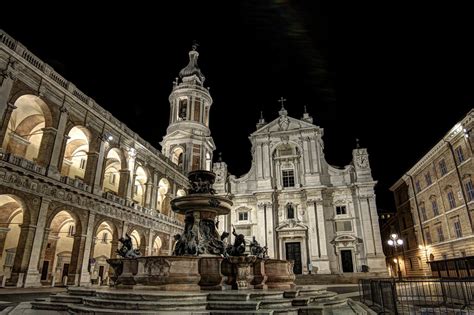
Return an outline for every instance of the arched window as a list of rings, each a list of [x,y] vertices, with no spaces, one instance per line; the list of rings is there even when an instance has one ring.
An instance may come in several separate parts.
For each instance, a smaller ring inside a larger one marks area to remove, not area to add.
[[[176,147],[172,152],[171,158],[172,162],[182,168],[184,155],[184,150],[180,147]]]
[[[81,126],[75,126],[69,131],[64,156],[61,173],[65,176],[73,178],[79,178],[83,179],[85,175],[85,171],[87,163],[89,148],[89,143],[90,133],[85,127]]]

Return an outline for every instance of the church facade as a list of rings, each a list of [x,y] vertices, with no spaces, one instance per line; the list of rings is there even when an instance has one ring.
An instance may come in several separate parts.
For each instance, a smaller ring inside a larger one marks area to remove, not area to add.
[[[250,172],[239,178],[228,173],[226,162],[211,163],[215,147],[209,127],[209,116],[212,99],[208,89],[203,86],[205,78],[197,64],[199,54],[194,46],[189,55],[189,64],[181,70],[170,95],[170,124],[162,143],[162,153],[177,164],[185,172],[200,169],[213,170],[216,174],[215,188],[217,193],[229,196],[234,204],[231,214],[220,218],[219,229],[231,232],[234,226],[237,232],[244,235],[249,242],[253,235],[262,246],[267,246],[270,257],[295,260],[295,273],[332,273],[371,271],[385,271],[385,258],[382,250],[374,190],[376,182],[372,177],[367,150],[363,148],[353,149],[353,159],[349,165],[343,168],[334,167],[328,164],[324,157],[323,129],[313,124],[312,118],[306,112],[300,120],[290,117],[283,106],[279,113],[279,117],[267,124],[262,117],[257,125],[257,129],[251,136],[253,161]]]
[[[334,273],[370,271],[382,273],[385,269],[385,258],[382,250],[374,187],[376,183],[372,177],[366,148],[354,148],[352,162],[343,168],[332,167],[325,159],[324,154],[323,129],[313,124],[312,118],[306,112],[301,119],[292,118],[282,105],[278,118],[267,124],[262,117],[257,125],[257,130],[249,136],[252,146],[252,163],[250,171],[239,178],[228,173],[226,162],[214,162],[214,171],[217,175],[216,187],[218,191],[229,195],[234,203],[232,212],[229,217],[224,219],[227,229],[235,228],[249,239],[254,235],[262,245],[267,246],[270,257],[295,260],[295,273]]]

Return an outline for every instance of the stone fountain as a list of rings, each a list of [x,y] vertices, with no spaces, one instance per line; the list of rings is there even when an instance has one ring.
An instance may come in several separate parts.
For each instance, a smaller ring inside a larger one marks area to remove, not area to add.
[[[172,210],[185,216],[185,228],[183,233],[175,236],[176,242],[172,256],[142,256],[133,247],[129,236],[120,239],[123,245],[117,253],[121,258],[107,260],[113,270],[113,285],[109,288],[69,288],[66,294],[52,295],[49,300],[31,302],[33,309],[85,314],[133,314],[171,312],[182,314],[240,313],[249,314],[273,314],[274,310],[281,314],[324,314],[324,309],[331,309],[333,313],[353,314],[353,305],[346,299],[339,299],[335,293],[320,289],[295,287],[292,261],[267,258],[265,247],[261,247],[255,239],[250,244],[250,256],[245,252],[246,244],[244,235],[232,232],[236,241],[231,245],[226,245],[225,238],[230,235],[226,231],[220,236],[217,230],[216,216],[230,213],[232,203],[228,198],[215,195],[212,185],[216,176],[210,171],[194,171],[189,174],[190,187],[188,196],[175,198],[172,202]]]
[[[114,277],[115,287],[121,288],[194,291],[192,290],[264,289],[269,288],[290,289],[294,287],[293,263],[285,260],[269,259],[266,255],[266,248],[262,248],[255,239],[250,245],[251,255],[245,254],[246,244],[244,235],[236,233],[235,228],[232,233],[235,237],[234,244],[226,244],[225,240],[229,233],[218,234],[216,219],[218,215],[226,215],[230,213],[232,202],[228,198],[216,195],[212,186],[215,179],[215,174],[209,171],[199,170],[190,172],[188,176],[190,184],[189,192],[187,196],[178,197],[172,200],[171,205],[174,212],[184,215],[185,227],[183,233],[174,236],[175,244],[172,256],[155,256],[145,257],[139,256],[131,246],[131,241],[122,240],[124,245],[117,253],[125,258],[107,260],[114,270]]]

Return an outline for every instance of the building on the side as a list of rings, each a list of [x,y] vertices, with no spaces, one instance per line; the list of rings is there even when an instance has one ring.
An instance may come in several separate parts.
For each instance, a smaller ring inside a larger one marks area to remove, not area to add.
[[[174,163],[64,78],[17,41],[4,32],[0,31],[0,243],[0,277],[2,283],[24,287],[68,283],[76,286],[107,281],[109,269],[106,259],[114,256],[119,245],[118,239],[128,233],[144,255],[170,255],[173,235],[183,230],[183,224],[170,210],[170,200],[175,196],[185,194],[188,181],[178,164],[179,157]],[[202,105],[204,120],[211,102],[204,90]],[[195,163],[191,156],[185,156],[184,162]],[[171,94],[178,99],[178,88]],[[193,140],[184,145],[192,145]]]
[[[409,170],[390,188],[394,194],[396,209],[396,227],[405,243],[401,252],[392,254],[387,250],[387,257],[400,260],[402,273],[409,276],[433,275],[438,276],[448,276],[465,276],[468,268],[472,274],[474,270],[474,235],[473,230],[474,188],[473,184],[474,176],[474,170],[472,158],[472,129],[474,125],[474,110],[471,110],[462,120],[455,124],[451,130],[437,143]],[[384,244],[389,238],[383,237]]]
[[[238,178],[228,173],[227,164],[221,161],[214,164],[213,168],[216,175],[215,187],[219,193],[229,194],[234,204],[230,217],[220,219],[224,221],[223,227],[230,231],[233,225],[237,232],[243,234],[250,240],[253,235],[261,245],[268,247],[268,252],[271,257],[295,260],[295,273],[308,273],[310,268],[313,273],[335,273],[368,271],[375,272],[386,272],[384,254],[382,248],[374,188],[376,181],[372,178],[367,149],[358,147],[353,150],[353,158],[350,164],[342,168],[329,165],[324,156],[323,129],[315,125],[311,116],[306,112],[301,119],[290,118],[281,98],[282,106],[278,118],[268,123],[261,117],[257,125],[257,130],[249,136],[252,146],[252,164],[249,172]]]

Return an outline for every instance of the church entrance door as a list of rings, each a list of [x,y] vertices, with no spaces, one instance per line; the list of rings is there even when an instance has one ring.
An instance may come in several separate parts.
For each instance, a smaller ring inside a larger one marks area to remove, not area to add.
[[[352,251],[350,250],[342,250],[340,251],[341,255],[341,260],[343,272],[354,272],[353,268]]]
[[[293,260],[294,262],[294,270],[293,270],[295,274],[302,274],[302,269],[301,248],[301,243],[299,242],[288,242],[290,243],[285,243],[286,249],[286,259],[289,260]]]

